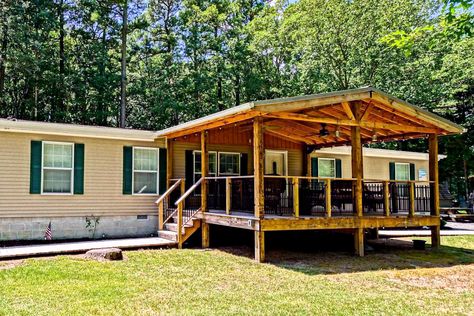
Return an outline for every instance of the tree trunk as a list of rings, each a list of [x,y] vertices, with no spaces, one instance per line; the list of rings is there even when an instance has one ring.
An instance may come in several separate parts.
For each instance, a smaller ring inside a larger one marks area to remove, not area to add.
[[[60,24],[59,27],[59,76],[60,74],[59,88],[58,113],[57,117],[60,117],[62,121],[66,116],[67,111],[64,106],[65,92],[64,82],[65,78],[65,62],[64,39],[65,35],[64,26],[64,0],[59,1],[58,12]]]
[[[121,91],[120,114],[120,127],[125,129],[126,125],[126,88],[127,84],[126,69],[126,59],[127,55],[126,52],[127,44],[128,22],[128,1],[126,0],[123,5],[122,21],[121,44]]]
[[[240,96],[241,92],[240,81],[240,75],[238,72],[236,75],[235,81],[234,85],[235,84],[234,88],[235,94],[235,104],[236,106],[240,104]]]
[[[6,21],[2,29],[2,38],[0,54],[0,96],[4,95],[3,94],[5,84],[6,68],[7,51],[8,43],[8,36],[7,38],[8,31],[8,27],[6,23]]]

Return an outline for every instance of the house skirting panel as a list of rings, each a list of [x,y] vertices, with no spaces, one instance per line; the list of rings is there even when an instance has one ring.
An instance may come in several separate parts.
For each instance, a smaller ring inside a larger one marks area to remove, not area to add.
[[[142,237],[156,235],[157,231],[157,216],[153,215],[138,216],[136,215],[130,215],[122,216],[100,216],[95,218],[82,216],[72,217],[36,217],[14,218],[6,218],[0,219],[0,241],[31,240],[43,240],[45,235],[46,230],[50,222],[52,232],[53,240],[95,238],[93,239],[108,238],[137,237]]]

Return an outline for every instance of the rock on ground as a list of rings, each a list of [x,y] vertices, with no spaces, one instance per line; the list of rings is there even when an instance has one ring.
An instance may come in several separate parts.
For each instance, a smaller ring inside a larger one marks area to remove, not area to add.
[[[105,248],[101,249],[96,249],[90,250],[86,252],[85,257],[88,258],[99,260],[123,260],[122,250],[118,248]]]

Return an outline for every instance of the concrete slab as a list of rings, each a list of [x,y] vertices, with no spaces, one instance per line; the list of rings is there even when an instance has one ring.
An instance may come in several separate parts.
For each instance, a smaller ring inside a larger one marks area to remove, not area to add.
[[[102,240],[75,242],[55,243],[51,244],[39,245],[20,246],[0,248],[0,260],[19,257],[39,256],[74,253],[81,253],[93,249],[108,248],[135,249],[145,247],[174,247],[177,243],[163,238],[155,237],[149,237],[145,238],[132,238],[124,239]]]

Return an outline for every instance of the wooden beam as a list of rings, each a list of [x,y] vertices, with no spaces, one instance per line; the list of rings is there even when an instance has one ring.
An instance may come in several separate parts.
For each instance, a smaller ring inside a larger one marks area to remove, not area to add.
[[[370,115],[373,108],[373,104],[369,103],[371,104],[368,104],[363,114],[360,119],[362,121],[366,121],[369,116]]]
[[[310,144],[314,144],[312,145],[319,144],[310,139],[300,136],[293,135],[289,135],[289,134],[282,131],[272,130],[267,130],[266,133],[269,134],[282,138],[286,139],[299,144],[303,143]]]
[[[345,119],[341,119],[325,117],[316,117],[310,116],[306,114],[302,114],[283,112],[277,113],[266,113],[262,114],[266,117],[281,119],[301,121],[317,123],[331,124],[345,126],[354,126],[361,127],[369,129],[386,129],[396,131],[410,132],[429,133],[435,133],[439,132],[435,129],[415,126],[392,124],[376,122],[368,122],[354,121]]]
[[[331,196],[332,192],[331,187],[331,179],[326,179],[325,183],[326,181],[325,187],[326,185],[325,192],[325,203],[326,213],[326,217],[331,217],[332,215],[332,207]]]
[[[265,261],[265,232],[260,230],[257,230],[254,232],[255,236],[255,259],[256,261],[261,263]]]
[[[440,245],[440,213],[439,190],[439,185],[438,162],[438,138],[436,134],[431,134],[429,137],[429,180],[432,181],[431,187],[432,204],[431,215],[435,216],[438,220],[437,225],[431,227],[431,239],[433,248],[438,248]]]
[[[293,181],[292,186],[293,184],[293,203],[294,215],[297,219],[299,216],[299,178],[297,177],[295,177],[291,180]]]
[[[206,131],[202,131],[201,134],[201,176],[204,180],[201,183],[201,208],[202,212],[206,212],[207,210],[207,182],[205,179],[208,175],[208,132]]]
[[[355,120],[355,117],[352,111],[348,102],[341,102],[342,107],[347,116],[350,120]]]
[[[218,119],[199,125],[187,128],[184,128],[176,132],[165,135],[170,138],[175,138],[201,132],[202,131],[224,126],[226,126],[243,121],[248,120],[260,115],[260,112],[256,111],[250,111],[241,113],[228,117],[224,119]]]
[[[297,111],[313,107],[319,107],[343,102],[347,102],[364,99],[370,98],[371,92],[361,92],[359,93],[350,93],[345,95],[325,96],[321,96],[315,99],[304,100],[300,100],[290,101],[291,98],[287,99],[289,101],[276,104],[270,104],[266,105],[262,104],[258,104],[258,109],[262,111],[276,112],[283,111]]]
[[[352,176],[355,180],[354,191],[354,201],[355,199],[354,209],[357,216],[363,216],[363,185],[362,181],[363,177],[363,162],[362,143],[360,130],[360,126],[353,126],[351,129],[351,152],[352,172]],[[357,120],[361,119],[360,118],[360,103],[354,103],[352,106],[353,113],[355,114]]]
[[[201,230],[202,234],[201,233],[202,239],[202,248],[209,248],[210,244],[209,233],[210,235],[210,228],[208,223],[206,222],[202,222],[201,226]]]
[[[355,254],[358,256],[363,257],[364,255],[364,229],[362,228],[356,228],[354,231],[354,242]]]
[[[384,181],[383,185],[384,185],[383,189],[384,205],[384,213],[386,217],[390,216],[390,196],[389,185],[389,181]]]
[[[167,138],[166,142],[167,150],[167,163],[166,176],[167,180],[166,183],[168,189],[171,185],[170,180],[174,177],[172,176],[173,164],[173,143],[172,139],[168,138]]]
[[[329,218],[325,217],[316,217],[284,218],[264,218],[258,222],[262,230],[267,231],[311,230],[318,230],[339,229],[372,228],[395,227],[399,228],[429,226],[433,226],[439,223],[439,217],[431,216],[417,216],[413,217],[403,216],[370,216],[360,217],[354,216],[338,217],[334,216]],[[251,229],[250,227],[241,227]]]
[[[255,206],[254,211],[255,217],[259,218],[263,218],[264,214],[264,155],[263,122],[263,117],[255,117],[253,125],[253,150],[254,172],[254,202]]]
[[[231,183],[232,179],[230,178],[226,178],[226,214],[230,214],[231,206],[232,205],[231,198]]]
[[[411,217],[415,216],[415,184],[414,182],[410,182],[409,187],[409,216]]]

